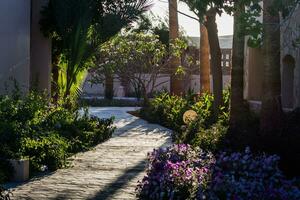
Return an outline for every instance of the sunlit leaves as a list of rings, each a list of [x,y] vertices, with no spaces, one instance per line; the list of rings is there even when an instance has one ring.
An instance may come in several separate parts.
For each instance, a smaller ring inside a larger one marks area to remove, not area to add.
[[[135,20],[144,12],[148,9],[150,5],[147,0],[63,0],[50,0],[48,5],[42,12],[43,17],[41,21],[41,28],[46,37],[52,38],[53,44],[53,54],[55,59],[61,58],[65,58],[60,61],[61,69],[65,66],[64,70],[60,70],[66,74],[65,95],[69,95],[71,87],[78,82],[77,75],[89,67],[90,67],[92,58],[100,45],[116,34],[123,28]]]

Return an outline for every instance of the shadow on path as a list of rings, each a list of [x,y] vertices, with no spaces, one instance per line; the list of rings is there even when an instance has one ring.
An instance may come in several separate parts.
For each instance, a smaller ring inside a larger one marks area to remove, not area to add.
[[[116,123],[117,128],[111,139],[95,147],[93,150],[75,155],[72,159],[74,163],[74,167],[60,170],[50,174],[36,178],[29,182],[17,187],[13,199],[36,199],[40,200],[53,199],[57,200],[74,199],[104,200],[113,199],[134,199],[138,179],[142,179],[147,165],[146,153],[152,149],[170,145],[171,143],[170,130],[158,125],[148,123],[138,118],[130,116],[122,117],[124,113],[119,112],[120,114]],[[119,111],[115,111],[117,115]]]
[[[132,180],[137,176],[144,171],[147,163],[146,160],[142,160],[135,166],[125,171],[123,175],[119,177],[113,182],[107,185],[93,197],[88,200],[97,200],[101,199],[102,200],[106,200],[113,196],[119,189],[123,188],[126,184]]]

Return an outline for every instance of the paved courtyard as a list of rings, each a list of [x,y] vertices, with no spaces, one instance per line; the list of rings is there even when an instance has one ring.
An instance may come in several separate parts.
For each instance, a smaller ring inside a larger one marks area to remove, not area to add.
[[[61,169],[51,174],[34,179],[29,182],[14,188],[12,199],[26,199],[30,200],[57,199],[97,199],[101,200],[112,199],[135,199],[135,189],[138,180],[141,180],[145,172],[146,160],[146,156],[148,152],[155,148],[172,144],[171,143],[170,135],[171,131],[158,125],[148,123],[127,113],[127,111],[135,110],[138,108],[124,108],[115,107],[111,108],[91,108],[90,113],[99,117],[104,118],[112,116],[116,116],[115,125],[117,129],[111,139],[97,146],[90,151],[78,154],[71,158],[72,167],[65,169]]]

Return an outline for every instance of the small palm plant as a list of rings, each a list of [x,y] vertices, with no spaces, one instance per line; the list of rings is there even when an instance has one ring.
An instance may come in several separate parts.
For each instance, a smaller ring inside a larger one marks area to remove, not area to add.
[[[41,28],[45,35],[53,40],[53,55],[57,58],[53,58],[57,63],[61,71],[60,76],[57,76],[56,84],[62,92],[64,96],[69,96],[75,85],[80,86],[83,75],[78,75],[93,65],[92,58],[101,44],[109,39],[120,31],[124,27],[128,25],[139,17],[149,7],[148,0],[50,0],[48,6],[42,11],[43,17],[41,21]]]

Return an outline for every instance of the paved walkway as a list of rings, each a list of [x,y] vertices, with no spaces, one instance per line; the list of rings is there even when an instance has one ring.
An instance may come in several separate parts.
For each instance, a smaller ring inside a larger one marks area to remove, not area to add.
[[[72,158],[73,167],[59,170],[50,175],[35,179],[25,184],[15,188],[13,199],[34,199],[38,200],[49,199],[97,199],[101,200],[112,199],[135,199],[135,189],[138,180],[141,180],[144,174],[147,153],[154,148],[171,144],[169,130],[158,125],[148,123],[138,118],[126,113],[126,111],[134,110],[137,108],[93,108],[89,111],[94,115],[101,117],[105,117],[116,116],[115,125],[117,129],[111,139],[97,146],[92,150],[87,152],[78,154]]]

